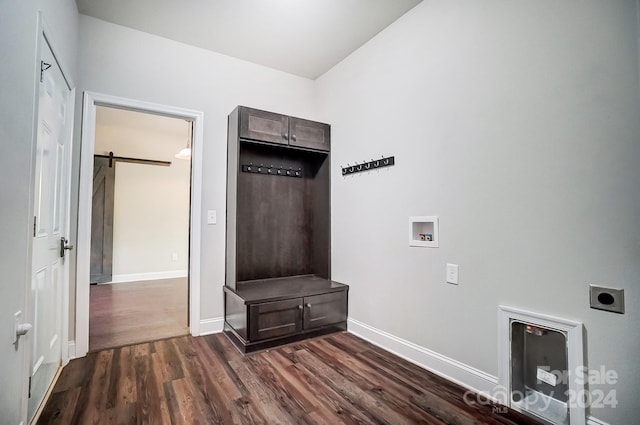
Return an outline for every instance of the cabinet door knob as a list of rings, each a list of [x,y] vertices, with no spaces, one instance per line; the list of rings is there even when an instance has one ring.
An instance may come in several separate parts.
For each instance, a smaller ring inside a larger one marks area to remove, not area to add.
[[[283,135],[284,140],[285,139],[288,139],[289,137],[289,135],[286,131]]]
[[[298,305],[297,309],[298,308],[300,310],[304,309],[303,308],[303,306],[302,305]]]
[[[306,303],[305,307],[306,306],[308,308],[312,307],[311,306],[311,304],[310,303]]]
[[[295,141],[296,141],[297,138],[295,134],[292,135],[292,140]]]

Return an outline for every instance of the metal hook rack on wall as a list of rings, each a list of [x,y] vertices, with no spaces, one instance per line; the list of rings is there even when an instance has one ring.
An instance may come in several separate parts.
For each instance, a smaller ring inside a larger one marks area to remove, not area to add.
[[[353,165],[347,164],[347,166],[342,168],[342,174],[343,176],[356,173],[365,171],[369,171],[373,169],[377,169],[390,166],[395,165],[395,159],[394,155],[389,157],[383,157],[380,159],[374,160],[373,158],[371,161],[362,163],[357,163]]]
[[[303,171],[301,168],[293,169],[293,167],[286,168],[283,166],[266,165],[262,164],[257,165],[252,163],[247,164],[242,164],[242,172],[251,173],[263,174],[288,177],[303,177]]]

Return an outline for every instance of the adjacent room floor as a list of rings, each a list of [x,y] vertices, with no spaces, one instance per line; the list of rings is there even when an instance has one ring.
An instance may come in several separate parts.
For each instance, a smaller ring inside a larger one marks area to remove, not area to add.
[[[188,334],[188,278],[177,278],[132,282],[92,285],[90,291],[89,351],[94,351]]]
[[[187,336],[90,353],[86,357],[73,360],[64,369],[39,419],[38,424],[183,424],[385,424],[530,425],[536,422],[504,407],[491,406],[472,395],[464,397],[466,390],[353,335],[345,332],[308,340],[243,357],[222,333],[199,337]]]

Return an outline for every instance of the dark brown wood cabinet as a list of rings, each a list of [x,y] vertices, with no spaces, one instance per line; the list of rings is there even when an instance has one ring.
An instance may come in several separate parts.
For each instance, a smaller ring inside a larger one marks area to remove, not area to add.
[[[250,325],[249,332],[249,339],[254,341],[289,335],[300,332],[303,328],[302,316],[303,306],[303,302],[302,298],[296,298],[285,300],[251,304],[249,308]]]
[[[249,333],[249,340],[256,341],[290,335],[323,327],[344,321],[346,316],[346,290],[330,293],[289,299],[278,301],[265,302],[250,304],[249,311],[250,324]]]
[[[234,344],[244,353],[262,349],[308,337],[346,329],[348,292],[348,286],[337,282],[311,275],[238,282],[236,290],[225,284],[224,290],[225,300],[225,332]]]
[[[228,129],[227,184],[226,272],[224,292],[225,300],[225,333],[242,352],[250,352],[313,335],[346,329],[348,286],[331,280],[330,271],[330,125],[240,106],[229,115]]]
[[[330,125],[299,118],[291,117],[271,112],[245,107],[238,107],[239,121],[239,137],[244,140],[253,140],[253,141],[287,145],[303,148],[325,151],[330,151]]]
[[[318,328],[342,321],[346,316],[347,312],[346,297],[344,291],[330,293],[310,296],[303,298],[303,329],[308,330]]]
[[[289,118],[283,115],[255,109],[243,107],[238,107],[239,119],[239,137],[243,139],[260,141],[287,145],[289,137]]]
[[[292,117],[289,120],[289,126],[290,136],[289,145],[326,151],[330,150],[330,125]]]

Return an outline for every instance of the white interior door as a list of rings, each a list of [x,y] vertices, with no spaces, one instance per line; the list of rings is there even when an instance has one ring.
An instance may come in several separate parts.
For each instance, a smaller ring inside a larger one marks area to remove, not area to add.
[[[41,41],[41,53],[36,156],[35,169],[35,187],[32,277],[29,305],[29,318],[34,327],[30,334],[31,342],[31,376],[28,409],[28,415],[30,422],[39,407],[61,364],[63,331],[63,291],[68,285],[68,262],[65,258],[68,220],[69,179],[71,140],[70,135],[73,110],[73,101],[70,89],[45,37]]]

